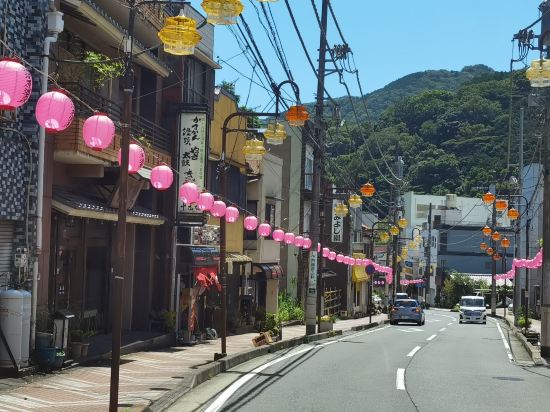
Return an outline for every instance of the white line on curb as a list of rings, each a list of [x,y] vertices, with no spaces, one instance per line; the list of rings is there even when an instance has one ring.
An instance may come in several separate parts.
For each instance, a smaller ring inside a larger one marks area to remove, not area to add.
[[[398,368],[397,370],[396,381],[396,389],[399,390],[405,390],[405,369],[401,368]]]
[[[413,357],[417,351],[418,351],[422,348],[420,346],[416,346],[407,356],[408,357]]]
[[[513,355],[512,355],[510,346],[503,333],[499,322],[495,320],[491,319],[496,325],[502,340],[507,353],[508,358],[511,363],[513,360]]]
[[[446,330],[446,328],[444,327],[440,329],[439,332],[442,332]]]
[[[436,337],[438,335],[433,334],[435,335],[431,335],[428,339],[427,337],[427,341],[430,341]]]

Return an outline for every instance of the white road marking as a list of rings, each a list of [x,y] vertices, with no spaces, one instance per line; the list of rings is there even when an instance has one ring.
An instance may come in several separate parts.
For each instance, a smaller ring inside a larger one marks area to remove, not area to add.
[[[219,411],[231,396],[251,379],[264,370],[276,364],[295,356],[326,346],[352,338],[372,333],[389,328],[389,326],[383,327],[361,332],[338,339],[330,341],[314,346],[308,346],[300,350],[290,353],[266,363],[254,369],[234,382],[224,391],[218,397],[204,412],[215,412]],[[404,377],[404,369],[403,371],[403,379]]]
[[[444,327],[440,329],[439,332],[442,332],[446,330],[446,328]]]
[[[423,329],[415,328],[411,328],[409,329],[397,329],[397,330],[408,333],[417,332],[421,332],[425,331]]]
[[[455,317],[447,315],[435,313],[431,313],[431,315],[438,316],[446,317],[452,319],[453,319],[454,322],[455,318]]]
[[[430,341],[434,339],[437,335],[433,334],[435,335],[431,335],[428,339],[427,337],[427,341]]]
[[[451,326],[453,323],[453,322],[451,322],[447,324],[449,325],[447,326]]]
[[[378,328],[366,331],[356,333],[337,340],[338,342],[345,341],[345,340],[357,337],[364,335],[373,333],[386,329],[387,329],[391,326],[384,326],[386,327]]]
[[[396,380],[396,389],[399,390],[405,390],[405,369],[401,368],[400,368],[397,369]]]
[[[431,323],[438,322],[442,321],[439,319],[430,319],[425,322]]]
[[[407,356],[408,357],[413,357],[417,351],[418,351],[422,348],[420,346],[416,346]]]
[[[511,363],[513,360],[513,355],[512,355],[510,346],[504,335],[499,322],[495,320],[491,319],[496,325],[502,340],[507,353],[508,358]]]

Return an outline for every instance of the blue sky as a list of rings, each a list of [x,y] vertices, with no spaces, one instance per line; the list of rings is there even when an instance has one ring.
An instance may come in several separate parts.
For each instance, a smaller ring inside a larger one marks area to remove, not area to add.
[[[345,37],[353,51],[364,92],[373,91],[407,74],[430,69],[461,70],[465,65],[484,64],[498,70],[508,70],[512,49],[512,35],[538,18],[540,0],[418,0],[411,1],[353,0],[332,0],[332,4]],[[228,28],[219,26],[215,30],[215,56],[228,61],[243,75],[221,62],[223,69],[216,72],[216,82],[226,81],[236,81],[236,91],[245,101],[250,92],[248,107],[263,108],[270,100],[272,95],[245,78],[251,75],[252,69]],[[316,80],[307,62],[291,23],[284,1],[280,0],[270,4],[285,50],[290,68],[301,89],[302,101],[308,102],[313,101],[316,88]],[[286,78],[262,27],[252,3],[260,7],[260,3],[255,0],[241,0],[245,8],[244,15],[277,83]],[[310,0],[289,0],[308,48],[316,65],[319,31]],[[345,95],[345,90],[334,75],[329,79],[327,87],[330,94],[334,97]],[[342,43],[334,25],[329,17],[328,39],[330,44]],[[353,95],[360,95],[354,79],[350,75],[346,79]],[[191,0],[192,5],[200,11],[200,0]],[[321,1],[315,0],[319,10]],[[536,58],[533,53],[529,59]]]

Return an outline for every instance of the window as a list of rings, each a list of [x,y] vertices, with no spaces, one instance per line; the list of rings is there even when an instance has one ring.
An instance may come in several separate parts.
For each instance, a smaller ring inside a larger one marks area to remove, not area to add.
[[[305,173],[304,182],[304,189],[308,190],[312,190],[313,186],[313,181],[314,159],[313,148],[310,146],[306,146],[305,162],[304,169],[304,175]]]
[[[275,219],[275,217],[276,205],[274,204],[267,203],[265,207],[265,221],[269,223],[272,227],[276,226]]]

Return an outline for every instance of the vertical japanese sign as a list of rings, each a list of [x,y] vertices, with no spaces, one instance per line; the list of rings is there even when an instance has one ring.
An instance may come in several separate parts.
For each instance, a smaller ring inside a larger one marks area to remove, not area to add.
[[[315,251],[311,251],[309,254],[309,271],[308,288],[308,292],[312,294],[316,293],[317,286],[318,264],[318,253]]]
[[[332,215],[331,238],[332,243],[342,243],[343,239],[343,217],[338,216],[334,213],[334,209],[338,203],[338,200],[333,200]]]
[[[206,154],[207,134],[207,117],[206,113],[181,113],[180,122],[180,139],[178,164],[179,172],[178,187],[187,181],[193,181],[200,189],[205,187]],[[185,214],[186,216],[203,214],[196,205],[190,206],[184,205],[182,201],[178,197],[178,215]]]

